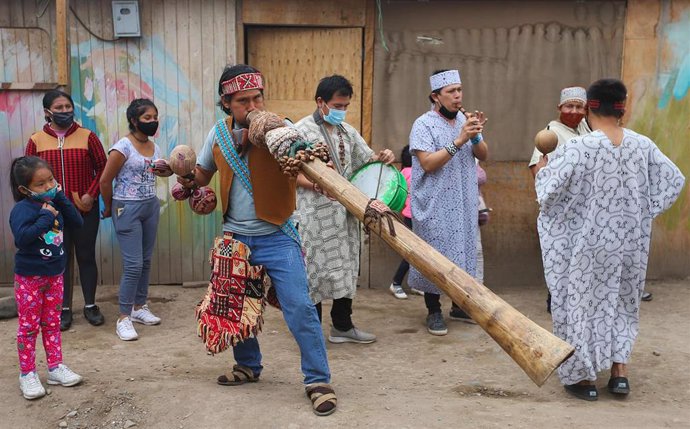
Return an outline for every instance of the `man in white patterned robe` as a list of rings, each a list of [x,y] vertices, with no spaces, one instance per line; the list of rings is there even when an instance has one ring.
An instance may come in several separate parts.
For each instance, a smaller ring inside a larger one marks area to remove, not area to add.
[[[595,400],[598,394],[593,384],[597,373],[612,367],[609,389],[613,393],[627,394],[629,387],[625,372],[638,331],[640,299],[643,293],[653,219],[672,205],[680,193],[684,183],[684,177],[680,171],[649,138],[618,126],[617,121],[624,114],[625,88],[620,81],[609,79],[596,82],[588,90],[589,119],[594,131],[588,135],[574,138],[557,149],[536,176],[536,188],[540,211],[538,223],[546,281],[552,296],[553,332],[576,348],[575,354],[557,370],[568,392],[582,399]],[[618,389],[611,380],[619,380],[625,388]]]
[[[359,257],[360,241],[358,220],[339,203],[322,194],[318,187],[300,174],[298,182],[296,218],[305,249],[310,297],[316,305],[320,320],[322,318],[321,301],[334,300],[331,312],[332,326],[328,338],[331,343],[353,342],[358,343],[372,343],[376,337],[355,327],[352,321],[352,301],[355,295],[359,269]],[[318,85],[315,98],[317,109],[314,113],[300,120],[295,125],[309,141],[326,145],[335,169],[348,180],[354,171],[369,162],[378,160],[388,163],[394,161],[394,154],[387,148],[376,155],[356,130],[343,120],[353,93],[351,83],[343,76],[336,75],[323,78]]]

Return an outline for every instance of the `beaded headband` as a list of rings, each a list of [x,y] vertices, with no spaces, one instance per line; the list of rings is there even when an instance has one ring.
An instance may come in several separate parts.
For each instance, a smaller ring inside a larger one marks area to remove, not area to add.
[[[601,107],[602,103],[600,100],[592,99],[591,99],[587,101],[587,106],[591,109],[597,109]],[[625,108],[625,102],[623,101],[619,101],[621,102],[617,102],[611,103],[614,110],[624,110]]]
[[[245,73],[234,77],[221,83],[223,96],[227,95],[231,95],[240,91],[255,89],[261,90],[264,88],[263,83],[263,76],[257,72],[255,73]]]

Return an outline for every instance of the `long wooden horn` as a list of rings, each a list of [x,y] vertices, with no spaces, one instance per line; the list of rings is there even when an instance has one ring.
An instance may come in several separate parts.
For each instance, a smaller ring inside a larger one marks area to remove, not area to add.
[[[554,370],[574,353],[573,347],[541,327],[519,312],[416,235],[403,224],[394,220],[395,236],[391,234],[385,222],[371,224],[370,229],[376,233],[398,253],[426,277],[433,282],[478,323],[511,357],[538,386],[542,386]],[[316,157],[313,161],[302,163],[302,172],[364,223],[364,212],[370,199],[358,189]]]

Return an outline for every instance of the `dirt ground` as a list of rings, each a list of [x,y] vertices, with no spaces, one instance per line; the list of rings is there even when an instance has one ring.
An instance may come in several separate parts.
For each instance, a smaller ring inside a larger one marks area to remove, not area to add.
[[[354,317],[357,326],[378,334],[378,341],[370,345],[328,344],[329,359],[338,400],[338,411],[330,417],[315,417],[303,391],[297,349],[277,309],[269,308],[261,340],[265,368],[259,383],[235,387],[218,386],[214,379],[230,365],[231,353],[208,356],[195,334],[193,307],[205,290],[162,285],[151,288],[151,308],[164,319],[159,327],[138,327],[139,341],[124,343],[113,333],[118,301],[116,286],[100,287],[98,300],[107,318],[106,326],[92,327],[77,313],[72,329],[63,334],[64,362],[83,375],[86,382],[74,388],[52,387],[49,396],[30,402],[20,396],[17,379],[18,369],[15,347],[16,319],[0,321],[0,384],[0,428],[255,428],[342,428],[555,427],[617,427],[635,428],[690,427],[690,357],[688,309],[690,305],[690,281],[650,282],[647,289],[654,293],[654,300],[642,304],[641,331],[630,368],[631,396],[625,400],[616,400],[604,390],[609,374],[601,374],[599,402],[589,403],[566,396],[555,374],[539,389],[480,327],[449,320],[449,335],[442,337],[429,336],[423,325],[425,311],[422,297],[412,296],[407,301],[395,300],[386,289],[361,289],[355,302]],[[550,330],[550,319],[544,308],[544,289],[538,286],[527,288],[499,288],[494,291],[533,320]],[[45,357],[39,353],[38,365],[41,377],[45,381]],[[444,297],[444,311],[450,302]]]

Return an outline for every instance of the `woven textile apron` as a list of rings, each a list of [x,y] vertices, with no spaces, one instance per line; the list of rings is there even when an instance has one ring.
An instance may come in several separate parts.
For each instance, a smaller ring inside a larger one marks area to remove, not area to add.
[[[213,354],[221,352],[251,336],[259,333],[263,324],[263,313],[267,302],[271,303],[279,308],[277,298],[263,267],[249,264],[250,251],[248,246],[232,237],[232,233],[226,231],[222,237],[217,237],[210,252],[211,276],[205,298],[197,305],[195,314],[198,324],[197,333],[202,339],[207,350]]]

